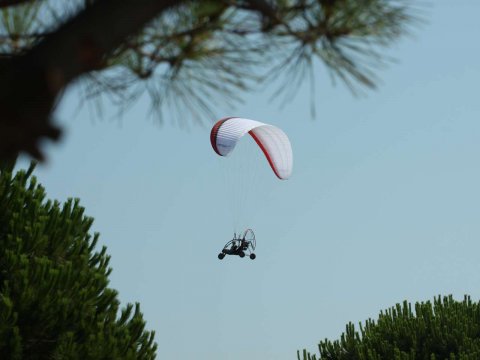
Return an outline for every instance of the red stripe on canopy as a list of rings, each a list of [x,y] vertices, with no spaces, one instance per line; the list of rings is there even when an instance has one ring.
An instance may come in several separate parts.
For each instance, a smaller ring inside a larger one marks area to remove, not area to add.
[[[254,133],[252,129],[249,133],[261,149],[265,155],[272,169],[277,177],[281,180],[283,180],[280,176],[275,167],[269,153],[268,153],[266,149],[262,143],[257,137]]]
[[[217,145],[217,138],[218,132],[223,123],[230,119],[235,118],[233,117],[227,117],[219,120],[213,127],[211,131],[210,137],[211,145],[214,150],[218,155],[223,156],[218,150]]]

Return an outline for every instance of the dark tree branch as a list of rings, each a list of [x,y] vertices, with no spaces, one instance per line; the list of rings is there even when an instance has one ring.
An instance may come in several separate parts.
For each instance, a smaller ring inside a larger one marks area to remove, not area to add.
[[[26,151],[36,158],[43,159],[38,143],[41,138],[58,139],[60,131],[49,122],[57,98],[65,86],[81,75],[92,70],[102,68],[107,55],[116,49],[130,36],[141,30],[143,26],[168,8],[178,5],[181,1],[169,0],[98,0],[44,39],[24,55],[7,59],[0,59],[0,157],[16,156],[20,151]]]
[[[258,12],[262,15],[263,21],[263,30],[268,31],[276,25],[281,22],[281,21],[275,8],[266,1],[264,0],[246,0],[247,5],[245,7],[246,9],[253,10]]]
[[[12,6],[20,5],[26,3],[36,1],[34,0],[0,0],[0,8],[4,8]]]
[[[248,0],[246,8],[260,12],[263,16],[269,17],[273,19],[275,19],[277,16],[275,9],[266,1],[264,0]]]
[[[152,105],[158,107],[164,100],[181,98],[187,108],[195,104],[204,109],[212,91],[236,88],[245,90],[246,63],[237,56],[229,56],[228,52],[246,51],[251,65],[270,50],[279,60],[273,68],[276,77],[278,69],[292,71],[296,83],[302,79],[305,66],[310,66],[312,58],[322,60],[331,71],[350,86],[351,79],[372,88],[373,62],[381,63],[376,47],[384,47],[405,32],[405,25],[413,20],[407,7],[398,7],[387,0],[370,0],[366,2],[335,0],[299,0],[295,2],[267,0],[222,0],[218,2],[195,0],[85,0],[86,7],[57,29],[37,37],[28,38],[35,29],[26,28],[18,30],[12,27],[12,33],[0,38],[4,44],[0,58],[0,159],[14,158],[23,150],[40,159],[39,141],[43,139],[57,139],[61,132],[51,124],[51,115],[64,88],[80,76],[95,70],[102,70],[110,66],[121,65],[126,72],[110,78],[101,71],[89,75],[103,77],[98,83],[104,88],[92,94],[113,90],[119,93],[129,87],[133,80],[149,78],[161,63],[167,64],[162,82],[148,89],[152,97]],[[142,37],[134,36],[152,20],[171,8],[175,8],[170,17],[164,17],[151,28],[146,28]],[[239,9],[241,23],[222,16],[227,8],[234,10]],[[0,8],[17,4],[28,3],[35,0],[0,0]],[[223,87],[210,79],[223,77],[228,79],[228,86]],[[251,37],[230,35],[246,35],[259,32],[263,35],[252,42]],[[276,51],[277,45],[288,47],[287,51]],[[188,84],[195,80],[196,90]],[[15,45],[22,51],[12,51]]]

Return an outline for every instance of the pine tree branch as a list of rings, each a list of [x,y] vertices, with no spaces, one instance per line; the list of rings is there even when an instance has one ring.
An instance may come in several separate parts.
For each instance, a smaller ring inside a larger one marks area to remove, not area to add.
[[[26,3],[36,1],[34,0],[0,0],[0,8],[4,8],[12,6],[20,5]]]
[[[98,0],[63,25],[22,56],[8,59],[0,59],[0,158],[16,156],[21,151],[26,151],[35,158],[42,159],[38,143],[40,139],[45,138],[54,140],[59,138],[60,131],[49,122],[57,97],[66,86],[79,76],[92,70],[102,68],[107,55],[120,46],[125,39],[141,30],[143,26],[164,11],[181,2],[173,0]]]
[[[103,70],[90,73],[88,77],[101,78],[96,82],[101,85],[87,95],[97,95],[103,92],[121,94],[121,103],[125,105],[125,90],[137,80],[144,80],[155,75],[160,64],[165,64],[165,72],[145,87],[152,97],[152,106],[158,108],[167,99],[181,99],[183,107],[208,108],[209,95],[221,89],[222,93],[237,96],[237,91],[229,93],[226,89],[246,89],[245,74],[251,73],[237,55],[240,50],[250,58],[250,64],[258,63],[259,57],[273,59],[269,78],[278,79],[278,74],[288,72],[297,85],[304,77],[305,69],[316,59],[322,61],[336,78],[340,78],[350,87],[355,82],[370,88],[374,86],[374,71],[383,59],[378,50],[385,47],[405,32],[405,28],[412,20],[408,6],[392,6],[388,0],[371,0],[364,2],[333,0],[300,0],[293,2],[266,0],[223,0],[218,2],[201,0],[89,0],[86,7],[52,32],[50,27],[43,28],[49,32],[31,40],[29,34],[35,34],[36,28],[14,29],[3,40],[5,45],[0,54],[0,159],[14,157],[23,150],[39,159],[43,158],[37,143],[43,139],[58,139],[60,131],[51,124],[51,117],[56,101],[64,88],[81,75],[113,66],[125,71],[109,76]],[[227,8],[247,21],[248,25],[238,23],[223,16]],[[18,47],[18,39],[27,43],[16,52],[11,50],[10,40]],[[27,0],[0,0],[0,9],[2,4],[27,3]],[[218,79],[222,76],[228,80],[226,88],[211,79]],[[254,41],[244,36],[252,33],[263,34]],[[155,18],[159,19],[146,28],[147,23]],[[134,88],[134,96],[138,98],[139,91]],[[143,28],[142,36],[134,36]],[[12,34],[28,37],[12,38]]]
[[[276,19],[277,15],[275,10],[267,1],[261,0],[249,0],[247,1],[248,5],[245,8],[252,10],[254,10],[260,12],[263,16],[273,18],[271,19]]]
[[[243,8],[250,10],[256,11],[260,13],[263,19],[263,31],[267,31],[282,22],[275,8],[271,4],[264,0],[249,0],[245,2],[248,4]]]

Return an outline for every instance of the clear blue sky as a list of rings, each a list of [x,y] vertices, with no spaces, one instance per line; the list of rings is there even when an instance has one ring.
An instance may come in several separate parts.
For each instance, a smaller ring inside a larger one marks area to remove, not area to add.
[[[61,145],[48,145],[49,162],[35,172],[51,198],[79,197],[88,214],[95,218],[94,229],[101,233],[101,244],[107,246],[112,258],[111,286],[119,290],[122,303],[140,301],[149,329],[155,330],[159,359],[296,359],[296,350],[306,348],[314,352],[320,338],[338,338],[348,321],[358,322],[377,315],[379,311],[407,299],[411,301],[432,299],[436,294],[452,294],[459,299],[470,293],[476,301],[480,298],[480,190],[480,41],[480,2],[474,0],[452,1],[440,0],[426,6],[427,23],[390,51],[399,61],[381,73],[382,83],[378,91],[370,92],[366,98],[354,99],[343,86],[332,87],[320,68],[316,95],[317,119],[310,119],[308,86],[300,88],[295,100],[282,109],[268,101],[270,90],[247,94],[245,104],[229,111],[218,112],[218,117],[234,114],[276,124],[288,132],[294,148],[295,165],[293,177],[287,182],[272,182],[268,194],[255,190],[253,196],[258,198],[251,226],[257,231],[257,260],[230,258],[220,261],[215,256],[232,234],[232,222],[222,202],[218,162],[209,145],[209,126],[181,129],[167,123],[160,127],[146,117],[146,99],[121,119],[93,120],[86,109],[73,118],[78,95],[73,88],[62,101],[57,117],[67,132]]]

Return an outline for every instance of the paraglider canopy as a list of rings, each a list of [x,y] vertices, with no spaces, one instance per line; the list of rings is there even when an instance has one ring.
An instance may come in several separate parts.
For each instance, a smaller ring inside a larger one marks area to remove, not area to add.
[[[283,181],[287,179],[292,175],[293,161],[293,156],[290,142],[286,134],[276,126],[249,119],[236,117],[228,117],[217,121],[211,130],[210,137],[211,145],[216,154],[228,158],[244,135],[249,134],[255,143],[246,143],[247,147],[238,151],[223,164],[240,165],[234,167],[230,173],[235,176],[225,180],[235,180],[228,183],[227,192],[233,193],[232,200],[232,210],[234,221],[234,229],[237,229],[240,212],[244,207],[242,206],[246,199],[251,199],[247,196],[243,196],[245,192],[253,189],[258,191],[258,185],[250,183],[242,183],[242,180],[254,179],[258,173],[252,166],[261,165],[261,161],[253,161],[241,151],[246,149],[253,150],[256,155],[262,155],[257,150],[255,144],[260,148],[276,176]],[[255,235],[251,229],[246,229],[242,236],[234,234],[233,240],[228,241],[217,257],[221,260],[227,255],[236,255],[242,258],[248,255],[252,260],[256,258],[254,251],[256,244]],[[239,160],[238,164],[234,163]]]
[[[274,173],[279,179],[284,180],[288,179],[291,175],[293,166],[293,157],[291,145],[289,140],[285,133],[280,129],[272,125],[248,119],[235,117],[228,117],[220,120],[214,125],[211,131],[210,139],[213,150],[220,156],[226,156],[233,151],[238,141],[247,133],[252,137],[263,152]]]

